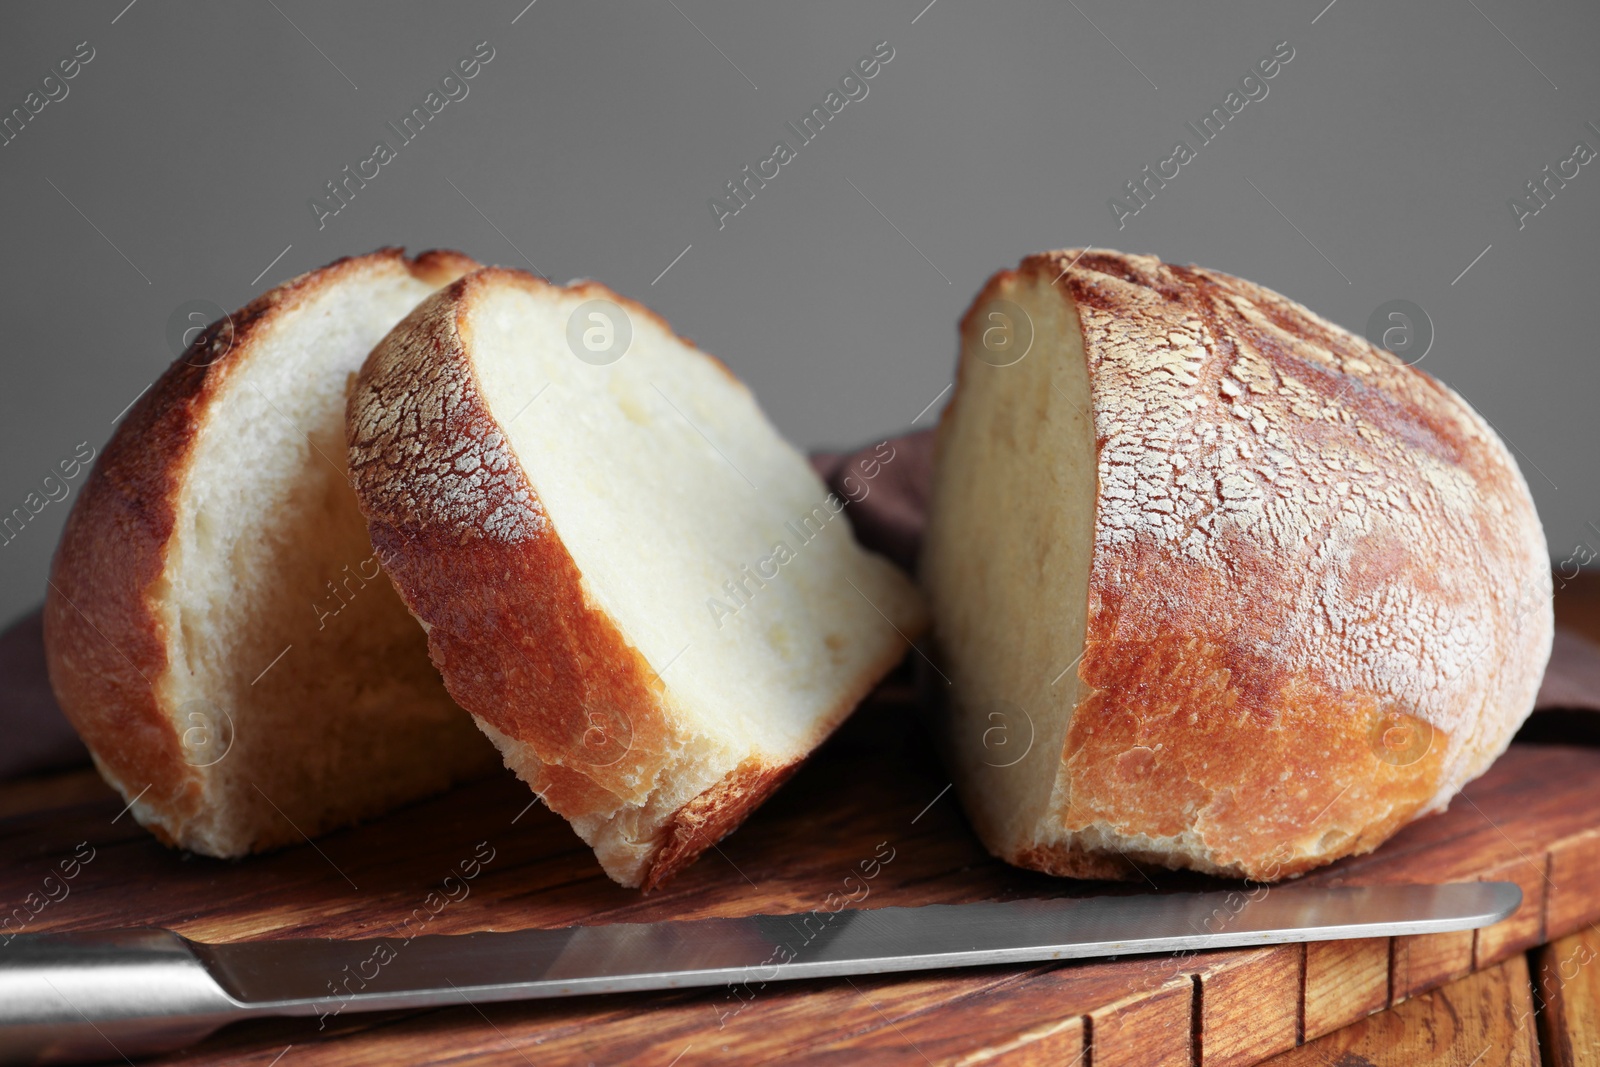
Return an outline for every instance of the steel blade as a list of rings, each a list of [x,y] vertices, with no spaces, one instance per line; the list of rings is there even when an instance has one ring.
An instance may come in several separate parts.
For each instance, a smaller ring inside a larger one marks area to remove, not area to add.
[[[351,941],[299,940],[191,946],[215,979],[240,1005],[277,1014],[316,1014],[335,1006],[344,1010],[410,1007],[460,1000],[506,1000],[743,983],[1308,941],[1442,932],[1488,925],[1509,915],[1520,904],[1520,890],[1510,882],[1330,888],[1258,887],[1253,891],[1127,895],[759,916]]]

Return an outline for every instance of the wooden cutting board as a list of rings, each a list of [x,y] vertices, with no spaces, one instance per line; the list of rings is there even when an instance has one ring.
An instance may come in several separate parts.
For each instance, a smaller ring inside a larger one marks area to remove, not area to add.
[[[1507,922],[1479,932],[1029,967],[998,968],[665,993],[242,1024],[170,1062],[264,1064],[292,1044],[282,1064],[450,1061],[462,1063],[861,1063],[1072,1063],[1092,1046],[1092,1064],[1250,1064],[1600,918],[1600,749],[1518,744],[1443,815],[1412,824],[1376,853],[1317,872],[1307,882],[1344,885],[1502,877],[1523,886],[1525,905]],[[1008,868],[985,856],[955,803],[907,689],[887,689],[749,823],[663,890],[646,897],[611,884],[569,829],[508,775],[484,781],[306,846],[236,863],[171,853],[134,824],[119,800],[87,770],[0,787],[0,900],[13,910],[12,929],[39,931],[158,923],[198,939],[366,937],[776,912],[798,913],[822,907],[829,893],[857,896],[867,908],[1139,889],[1057,881]],[[1159,885],[1226,885],[1192,877],[1150,872]]]
[[[1236,1065],[1253,1064],[1600,919],[1600,747],[1518,743],[1443,814],[1412,824],[1376,852],[1315,872],[1305,884],[1362,884],[1505,878],[1523,887],[1524,905],[1511,919],[1483,931],[1153,957],[509,1004],[240,1024],[165,1062],[192,1064],[543,1063],[752,1063]],[[888,684],[747,824],[661,891],[645,897],[609,882],[583,844],[507,773],[305,845],[237,863],[169,852],[134,823],[119,798],[87,770],[0,784],[0,905],[11,915],[10,932],[163,924],[201,941],[302,937],[386,938],[591,923],[810,911],[839,893],[869,907],[1148,890],[1148,886],[1063,882],[1007,867],[989,858],[968,828],[929,740],[925,718],[904,675]],[[1148,881],[1160,887],[1238,888],[1237,884],[1151,870]],[[1565,621],[1583,627],[1600,619],[1600,598],[1586,598]]]

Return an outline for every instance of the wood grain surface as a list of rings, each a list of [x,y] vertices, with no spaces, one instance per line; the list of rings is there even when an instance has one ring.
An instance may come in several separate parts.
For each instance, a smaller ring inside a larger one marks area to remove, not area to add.
[[[1346,1026],[1388,1006],[1392,938],[1367,938],[1354,940],[1308,943],[1305,952],[1303,1040],[1311,1040]]]
[[[1529,867],[1547,876],[1522,879],[1529,903],[1502,927],[1469,934],[1124,959],[1049,967],[999,968],[560,1001],[254,1023],[225,1030],[171,1063],[263,1063],[292,1043],[294,1063],[439,1062],[486,1064],[533,1062],[746,1063],[1071,1063],[1091,1048],[1095,1066],[1256,1063],[1484,965],[1499,975],[1546,920],[1555,938],[1600,915],[1600,894],[1581,882],[1600,845],[1600,751],[1519,744],[1445,814],[1410,826],[1378,852],[1311,875],[1312,884],[1364,884],[1468,878]],[[205,941],[284,937],[402,937],[408,929],[432,933],[811,910],[850,875],[872,871],[863,907],[1149,890],[1146,886],[1061,882],[1006,867],[983,854],[952,800],[907,691],[886,691],[743,828],[665,889],[647,897],[611,884],[563,822],[544,811],[514,779],[500,775],[303,847],[235,863],[169,852],[133,823],[116,797],[86,771],[0,787],[0,846],[9,858],[0,874],[0,898],[13,908],[13,932],[157,924]],[[438,907],[443,879],[481,861],[465,897]],[[1225,886],[1197,877],[1150,871],[1159,887]]]
[[[1271,1067],[1376,1067],[1381,1064],[1411,1067],[1539,1067],[1540,1057],[1535,1032],[1533,1002],[1526,959],[1519,955],[1323,1037],[1270,1061]]]
[[[1567,1043],[1570,1063],[1595,1062],[1595,969],[1564,979],[1558,962],[1597,942],[1581,929],[1600,918],[1600,748],[1518,743],[1443,814],[1409,825],[1374,854],[1349,859],[1271,892],[1294,892],[1301,885],[1377,884],[1503,878],[1523,886],[1525,904],[1506,922],[1480,932],[1204,953],[494,1005],[241,1023],[164,1062],[194,1064],[328,1064],[720,1063],[1243,1065],[1262,1062],[1447,1064],[1496,1063],[1536,1063],[1535,1028]],[[888,683],[753,819],[662,890],[646,896],[611,883],[583,844],[508,774],[497,775],[313,843],[234,863],[164,849],[126,815],[122,802],[88,770],[0,784],[0,940],[8,933],[161,924],[203,941],[290,937],[376,937],[813,910],[852,877],[863,907],[1239,886],[1196,876],[1148,870],[1148,885],[1066,882],[1007,867],[986,856],[958,809],[907,674]],[[1482,1005],[1499,1004],[1515,1018],[1530,999],[1529,950],[1547,1009],[1518,1029]],[[444,896],[444,879],[468,871],[467,892]]]
[[[1538,1012],[1538,1032],[1546,1063],[1551,1067],[1600,1067],[1600,963],[1600,928],[1591,927],[1553,942],[1532,953]]]

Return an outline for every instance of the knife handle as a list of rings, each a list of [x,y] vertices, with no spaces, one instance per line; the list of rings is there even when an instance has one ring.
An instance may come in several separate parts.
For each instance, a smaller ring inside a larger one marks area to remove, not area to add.
[[[241,1008],[211,976],[184,938],[168,930],[131,929],[100,932],[16,935],[0,946],[0,1064],[78,1063],[140,1056],[182,1048],[242,1014]]]

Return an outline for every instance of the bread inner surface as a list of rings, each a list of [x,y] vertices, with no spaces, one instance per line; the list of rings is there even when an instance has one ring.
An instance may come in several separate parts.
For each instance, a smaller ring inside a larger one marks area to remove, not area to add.
[[[432,288],[397,265],[381,265],[313,293],[303,306],[284,311],[250,342],[254,350],[228,373],[205,420],[184,482],[163,583],[151,591],[167,618],[171,668],[161,683],[190,763],[201,766],[206,799],[200,825],[179,842],[221,855],[292,841],[447,785],[466,765],[492,765],[491,749],[448,697],[427,656],[425,636],[382,573],[347,478],[343,424],[346,383],[375,343]]]
[[[966,321],[958,393],[941,429],[940,460],[922,571],[934,602],[940,648],[953,683],[947,742],[966,804],[986,842],[1018,849],[1032,845],[1050,814],[1070,715],[1084,694],[1079,678],[1096,514],[1097,460],[1089,379],[1078,316],[1063,290],[1033,276],[1007,276]],[[1069,783],[1062,781],[1062,804],[1070,794]]]
[[[808,751],[819,721],[836,712],[861,677],[897,638],[862,596],[877,598],[889,610],[890,564],[857,551],[845,517],[802,456],[776,434],[746,388],[715,362],[674,337],[652,315],[589,303],[592,292],[499,285],[479,291],[461,325],[488,408],[504,431],[553,528],[584,578],[584,594],[607,615],[664,681],[678,725],[713,745],[725,772],[752,752],[782,763]],[[603,365],[581,359],[570,338],[589,330],[622,329],[621,314],[632,339],[621,358]]]

